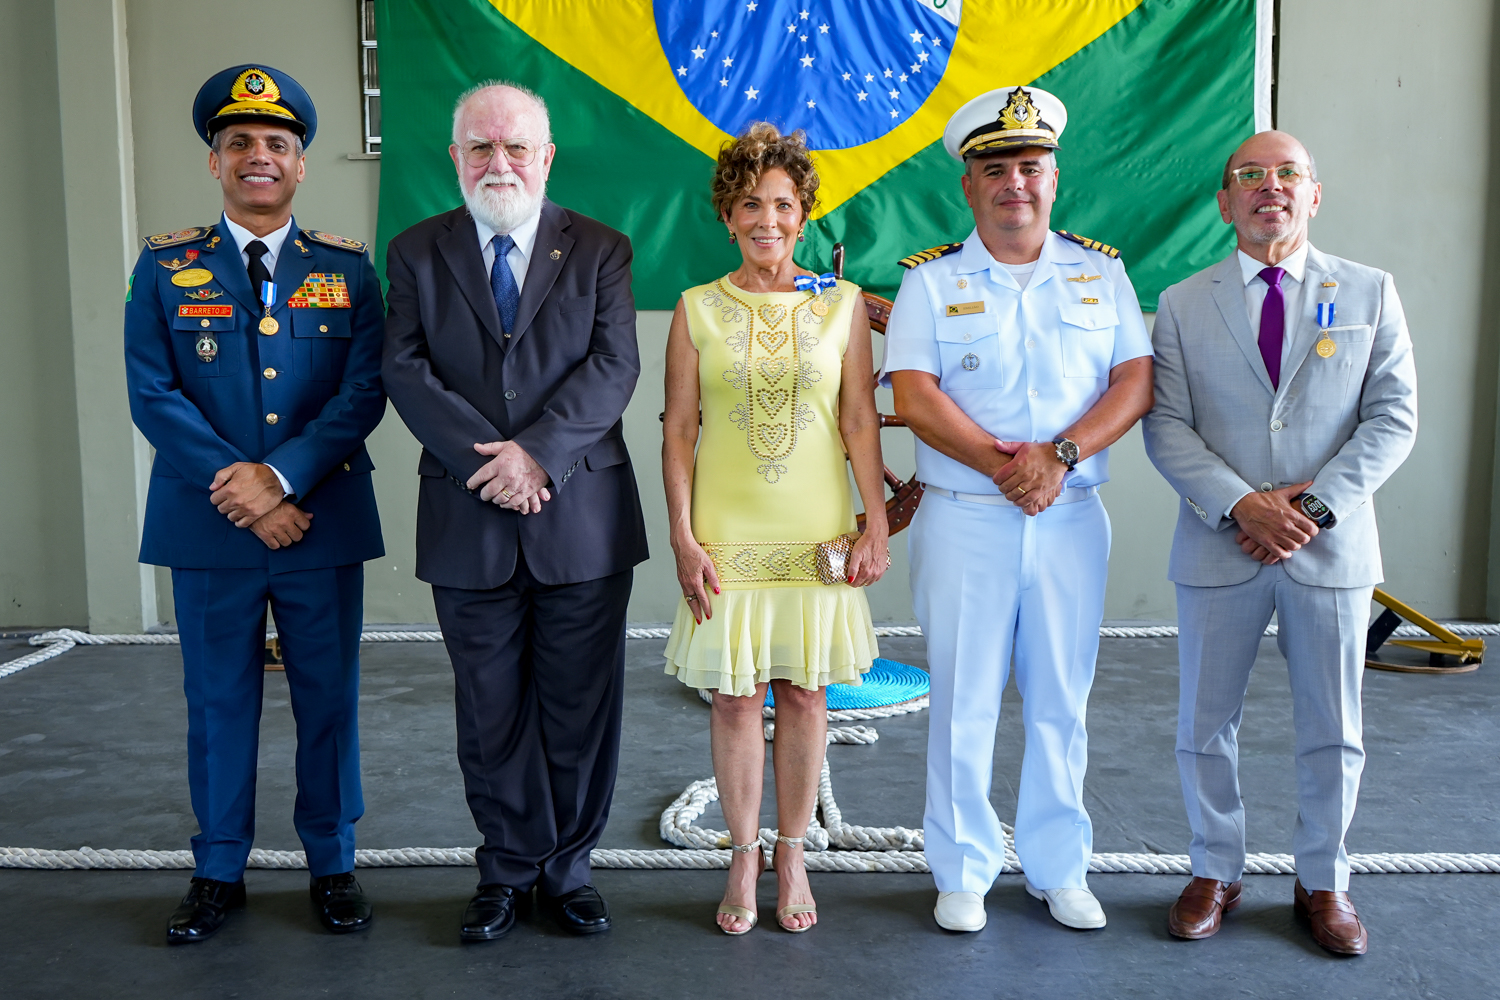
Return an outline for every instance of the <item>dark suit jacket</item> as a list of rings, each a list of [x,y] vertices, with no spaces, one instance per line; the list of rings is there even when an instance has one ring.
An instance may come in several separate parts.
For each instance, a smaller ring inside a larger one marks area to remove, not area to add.
[[[624,441],[622,416],[639,374],[628,240],[623,234],[545,200],[511,338],[504,338],[473,220],[464,207],[425,220],[392,239],[387,252],[388,308],[382,371],[387,394],[421,445],[416,576],[435,585],[467,589],[493,589],[510,580],[520,550],[535,577],[544,584],[576,583],[621,572],[648,558],[645,529],[634,475]],[[537,514],[522,515],[481,500],[461,485],[489,459],[473,450],[474,443],[514,440],[550,475],[552,497]]]
[[[363,244],[297,228],[295,220],[278,256],[273,277],[281,292],[271,313],[281,327],[273,336],[257,333],[261,307],[234,242],[223,225],[189,230],[147,245],[138,261],[125,309],[124,339],[128,393],[133,420],[155,449],[139,557],[142,562],[181,568],[266,568],[276,573],[354,564],[385,554],[370,473],[374,467],[364,443],[386,411],[379,375],[382,323],[379,282]],[[208,501],[215,472],[240,460],[274,465],[291,483],[295,504],[316,516],[302,542],[272,551],[249,529],[237,529]],[[338,274],[348,289],[349,307],[290,308],[289,300],[311,273]],[[184,256],[212,277],[189,289],[170,280],[184,268]],[[206,336],[215,349],[200,355],[197,347]]]

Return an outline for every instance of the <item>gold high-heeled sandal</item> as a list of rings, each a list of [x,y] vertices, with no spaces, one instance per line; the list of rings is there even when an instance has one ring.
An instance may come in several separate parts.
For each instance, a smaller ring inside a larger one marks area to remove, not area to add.
[[[777,910],[776,915],[777,924],[784,930],[790,933],[801,933],[807,931],[813,924],[802,926],[789,926],[783,922],[788,917],[804,913],[810,913],[816,918],[817,908],[815,904],[789,904]],[[784,843],[793,848],[804,847],[805,837],[790,838],[778,835],[777,839],[778,843]]]
[[[729,930],[721,924],[715,923],[724,934],[731,936],[739,936],[749,932],[758,922],[758,914],[750,909],[736,905],[721,902],[717,910],[717,914],[724,914],[748,921],[748,926],[741,930]],[[739,845],[731,844],[730,849],[736,853],[747,854],[763,845],[757,840],[749,844]]]

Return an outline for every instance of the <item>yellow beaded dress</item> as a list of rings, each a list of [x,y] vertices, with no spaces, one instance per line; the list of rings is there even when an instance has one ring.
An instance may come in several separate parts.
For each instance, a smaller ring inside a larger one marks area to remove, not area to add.
[[[698,625],[685,600],[680,600],[666,651],[666,671],[690,686],[748,697],[757,683],[780,678],[811,690],[833,683],[859,684],[878,650],[865,593],[843,583],[824,585],[816,578],[815,545],[856,529],[852,493],[838,420],[842,360],[861,293],[858,287],[843,280],[815,295],[811,292],[749,293],[725,279],[687,290],[683,296],[689,334],[698,352],[702,427],[695,463],[692,500],[692,532],[715,563],[723,593],[709,595],[714,616]]]

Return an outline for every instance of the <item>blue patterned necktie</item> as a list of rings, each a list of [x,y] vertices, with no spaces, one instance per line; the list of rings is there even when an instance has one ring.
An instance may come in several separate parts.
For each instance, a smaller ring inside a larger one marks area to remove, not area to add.
[[[520,292],[515,278],[507,259],[508,252],[515,247],[515,240],[509,235],[495,235],[491,242],[495,255],[490,277],[493,294],[498,310],[503,332],[509,334],[513,331],[519,304]]]

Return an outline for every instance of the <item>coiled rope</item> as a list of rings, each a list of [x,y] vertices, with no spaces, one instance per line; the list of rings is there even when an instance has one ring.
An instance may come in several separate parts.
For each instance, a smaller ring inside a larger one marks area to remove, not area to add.
[[[922,830],[902,827],[878,828],[847,824],[833,794],[830,768],[825,755],[814,814],[807,831],[806,869],[815,872],[928,873]],[[731,857],[729,832],[704,829],[695,823],[719,795],[714,777],[693,781],[661,814],[659,832],[671,850],[594,849],[590,866],[601,869],[728,869]],[[99,850],[87,846],[72,850],[0,847],[0,868],[56,870],[101,869],[107,870],[194,869],[191,851]],[[1350,854],[1350,869],[1359,874],[1500,873],[1500,854],[1420,853]],[[43,648],[0,666],[0,679],[57,656],[79,645],[176,645],[180,640],[173,634],[94,635],[68,628],[32,636],[29,643]],[[474,866],[474,848],[356,849],[357,867]],[[1088,868],[1091,873],[1191,875],[1188,855],[1095,853]],[[829,712],[829,722],[865,721],[911,713],[928,707],[926,697],[895,705]],[[304,852],[252,849],[248,867],[262,869],[306,869]],[[1250,874],[1295,874],[1294,858],[1289,854],[1248,854],[1244,870]],[[1169,638],[1177,636],[1176,626],[1100,627],[1101,638]],[[832,726],[827,735],[829,744],[869,745],[880,738],[872,726]],[[396,631],[363,632],[365,642],[440,642],[440,631]],[[1012,826],[1003,823],[1006,875],[1023,872],[1014,848]],[[1461,623],[1445,626],[1458,635],[1500,635],[1500,625]],[[670,628],[627,628],[627,638],[665,638]],[[921,636],[916,626],[886,626],[875,629],[881,636]],[[764,827],[758,832],[769,868],[777,831]],[[1406,636],[1426,634],[1416,626],[1402,625],[1395,634]],[[764,738],[774,739],[774,721],[764,723]],[[765,706],[765,718],[774,719],[774,707]],[[1276,635],[1274,624],[1264,634]],[[710,703],[710,692],[699,692]]]

